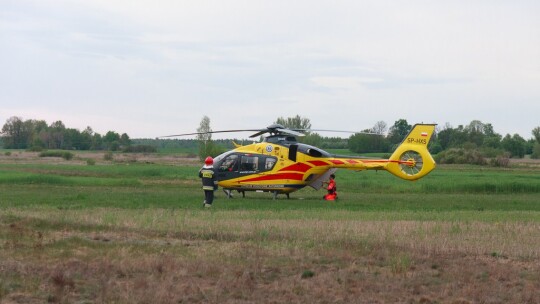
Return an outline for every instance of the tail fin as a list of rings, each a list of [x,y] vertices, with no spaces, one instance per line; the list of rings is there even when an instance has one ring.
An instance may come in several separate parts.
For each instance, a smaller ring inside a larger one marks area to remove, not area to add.
[[[408,180],[416,180],[426,175],[434,169],[436,164],[427,147],[435,128],[435,124],[416,124],[390,157],[390,162],[387,164],[385,169],[396,176]]]

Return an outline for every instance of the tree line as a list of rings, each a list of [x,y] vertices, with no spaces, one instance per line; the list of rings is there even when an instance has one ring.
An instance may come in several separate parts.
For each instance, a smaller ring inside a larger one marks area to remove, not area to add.
[[[82,131],[72,128],[68,128],[59,120],[48,125],[44,120],[25,120],[15,116],[8,119],[2,129],[3,147],[9,149],[54,149],[77,150],[123,150],[129,152],[152,152],[163,149],[175,149],[194,150],[198,147],[200,155],[216,155],[233,147],[229,140],[211,140],[211,134],[202,134],[196,139],[140,139],[132,140],[126,133],[120,134],[110,130],[104,135],[94,132],[90,126]],[[453,127],[449,124],[437,127],[429,146],[431,153],[437,156],[439,162],[457,162],[484,163],[483,158],[511,157],[520,158],[530,154],[532,158],[540,158],[540,126],[531,130],[532,138],[526,139],[517,134],[503,136],[495,131],[492,124],[474,120],[468,124]],[[322,136],[315,132],[310,132],[311,124],[310,119],[297,115],[289,118],[278,117],[275,122],[292,129],[308,129],[307,136],[297,138],[302,142],[325,149],[347,149],[355,153],[391,153],[413,127],[404,119],[399,119],[390,126],[384,121],[378,121],[373,127],[351,135],[347,138]],[[210,120],[206,115],[197,130],[201,132],[211,131]]]
[[[55,121],[49,125],[43,120],[32,120],[34,119],[23,120],[21,117],[13,116],[6,121],[2,128],[2,135],[3,147],[7,149],[28,149],[33,150],[52,149],[75,150],[105,150],[116,151],[121,149],[125,149],[131,145],[131,141],[127,133],[119,134],[113,131],[109,131],[104,135],[94,132],[90,126],[81,132],[77,129],[66,127],[62,121]]]
[[[438,161],[442,163],[475,163],[482,164],[486,163],[486,158],[522,158],[526,155],[531,155],[532,158],[540,158],[540,127],[535,127],[531,132],[533,137],[527,140],[517,134],[503,136],[495,131],[492,123],[485,123],[478,120],[473,120],[467,125],[460,125],[453,127],[449,124],[437,127],[429,145],[430,152],[438,156]],[[323,148],[347,148],[354,153],[392,153],[413,127],[404,119],[398,119],[390,128],[385,121],[378,121],[373,127],[351,135],[345,142],[336,138],[323,137],[315,133],[308,133],[306,137],[299,138],[302,142]],[[298,116],[286,119],[281,117],[275,121],[289,128],[308,129],[312,126],[308,119]]]
[[[540,158],[540,127],[536,127],[532,131],[533,138],[526,140],[518,134],[503,136],[495,131],[493,125],[489,123],[484,123],[478,120],[474,120],[467,125],[460,125],[454,128],[449,124],[437,127],[428,147],[431,153],[437,155],[438,161],[442,163],[467,163],[486,164],[486,158],[521,158],[528,154],[533,158]],[[390,128],[385,121],[379,121],[371,128],[352,134],[349,138],[331,137],[324,137],[315,132],[311,132],[311,119],[297,115],[293,117],[278,117],[274,123],[280,124],[289,129],[307,130],[306,136],[297,138],[300,142],[326,149],[347,149],[355,153],[391,153],[403,140],[413,127],[404,119],[398,119]],[[222,150],[216,148],[211,139],[211,134],[202,134],[198,137],[199,145],[199,156],[212,155]],[[204,132],[211,131],[209,118],[205,115],[197,132]]]
[[[533,154],[535,145],[540,144],[540,126],[532,130],[533,138],[526,140],[518,134],[511,135],[507,133],[504,137],[500,134],[495,132],[491,123],[484,123],[478,120],[473,120],[467,125],[460,125],[456,127],[447,124],[442,127],[437,127],[434,135],[430,143],[430,151],[435,154],[448,149],[455,148],[478,149],[490,156],[507,152],[513,157],[522,157],[527,154]],[[405,119],[400,119],[393,124],[389,129],[388,136],[378,138],[364,134],[354,134],[349,140],[349,148],[356,152],[390,152],[400,143],[412,127]],[[379,133],[386,128],[379,129],[375,128],[365,130],[375,133]],[[376,126],[385,125],[385,122],[378,122]]]

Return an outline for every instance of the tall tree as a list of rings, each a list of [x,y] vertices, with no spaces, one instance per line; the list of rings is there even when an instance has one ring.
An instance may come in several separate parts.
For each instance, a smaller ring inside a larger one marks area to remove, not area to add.
[[[48,125],[47,125],[46,121],[42,120],[33,120],[33,130],[32,135],[31,146],[37,148],[44,148],[47,146],[47,142],[45,139],[49,137]]]
[[[359,153],[382,152],[387,152],[389,144],[388,143],[388,139],[383,136],[387,130],[387,124],[383,121],[379,121],[370,129],[364,130],[365,133],[357,133],[349,137],[348,144],[349,148],[352,152]],[[366,133],[376,133],[374,134],[364,134]]]
[[[526,140],[521,137],[520,135],[516,134],[512,135],[511,137],[508,133],[503,139],[501,143],[502,147],[507,151],[510,152],[512,157],[516,157],[520,158],[524,157],[526,150]]]
[[[212,139],[212,130],[210,126],[210,118],[205,115],[201,120],[199,127],[197,129],[198,134],[197,139],[199,142],[199,157],[202,162],[207,156],[216,156],[212,155],[214,149]]]
[[[115,151],[119,150],[120,148],[120,135],[116,132],[112,131],[108,131],[103,138],[103,142],[106,146],[108,150]]]
[[[277,118],[276,122],[274,123],[280,124],[287,128],[292,129],[311,129],[311,123],[309,118],[302,117],[298,115],[295,115],[297,116],[285,118],[281,117]]]
[[[405,136],[409,133],[412,128],[412,126],[408,124],[407,120],[403,119],[398,119],[394,124],[389,130],[388,139],[391,145],[396,145],[400,143],[401,143]]]
[[[485,137],[483,141],[483,145],[487,147],[495,148],[499,148],[502,137],[501,135],[495,132],[493,127],[492,124],[488,123],[484,124],[484,128],[483,132]]]
[[[533,144],[531,157],[536,159],[540,158],[540,126],[537,126],[539,127],[535,127],[532,131],[532,135],[534,136],[535,141]]]
[[[2,129],[4,140],[4,147],[11,149],[26,149],[31,139],[31,130],[30,125],[26,123],[19,117],[13,116],[7,120]]]
[[[307,130],[311,129],[311,123],[309,118],[302,117],[297,115],[293,117],[282,118],[284,117],[279,117],[274,123],[282,125],[286,128],[291,129],[296,129]],[[305,131],[306,136],[297,138],[300,142],[311,145],[316,146],[320,145],[322,138],[319,134],[310,132],[311,131]]]
[[[539,142],[540,144],[540,126],[536,127],[532,130],[532,133],[534,137],[538,144]]]
[[[49,127],[49,132],[50,130],[51,135],[49,143],[49,148],[56,149],[60,149],[63,147],[65,130],[66,128],[62,121],[57,121],[52,123]]]
[[[81,132],[80,137],[81,142],[80,143],[80,149],[83,150],[89,150],[92,146],[92,140],[93,132],[92,128],[88,126],[86,129]]]
[[[374,134],[357,133],[349,137],[348,144],[349,148],[352,152],[359,153],[382,152],[387,152],[387,145],[385,140],[382,136]],[[365,131],[371,131],[370,129]]]
[[[379,121],[377,122],[376,122],[372,129],[373,133],[380,134],[378,135],[383,135],[387,132],[388,128],[387,123],[383,121]]]
[[[484,137],[484,130],[485,126],[481,121],[477,120],[473,120],[470,124],[465,127],[465,131],[467,135],[467,141],[471,143],[473,143],[478,147],[482,146],[483,145]]]
[[[120,137],[120,144],[125,147],[131,145],[131,140],[127,133],[122,133]]]

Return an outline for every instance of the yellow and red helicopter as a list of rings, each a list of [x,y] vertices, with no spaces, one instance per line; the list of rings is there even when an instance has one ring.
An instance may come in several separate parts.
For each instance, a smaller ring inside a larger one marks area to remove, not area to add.
[[[168,137],[212,133],[251,131],[257,132],[249,137],[253,138],[269,133],[261,142],[247,145],[239,145],[235,143],[236,148],[215,157],[213,166],[217,175],[218,185],[223,188],[230,198],[234,189],[244,196],[246,191],[260,191],[273,193],[275,199],[278,194],[286,194],[288,198],[290,193],[309,186],[317,190],[321,188],[324,182],[338,169],[346,169],[358,171],[369,170],[385,170],[400,178],[411,181],[422,178],[434,169],[436,164],[427,147],[435,128],[436,124],[416,124],[388,159],[375,159],[360,157],[333,155],[319,148],[298,142],[295,136],[303,136],[302,130],[296,129],[288,129],[279,124],[273,124],[264,129],[215,131],[204,133],[192,133],[166,136]],[[315,130],[319,131],[334,131],[332,130]]]

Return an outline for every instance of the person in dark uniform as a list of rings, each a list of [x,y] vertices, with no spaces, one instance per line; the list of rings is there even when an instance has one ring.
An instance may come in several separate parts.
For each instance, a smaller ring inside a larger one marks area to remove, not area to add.
[[[217,182],[215,172],[213,166],[213,158],[209,156],[205,159],[205,164],[199,172],[199,176],[202,180],[202,186],[205,195],[205,199],[203,205],[205,207],[211,207],[214,197],[214,190],[217,189]]]

